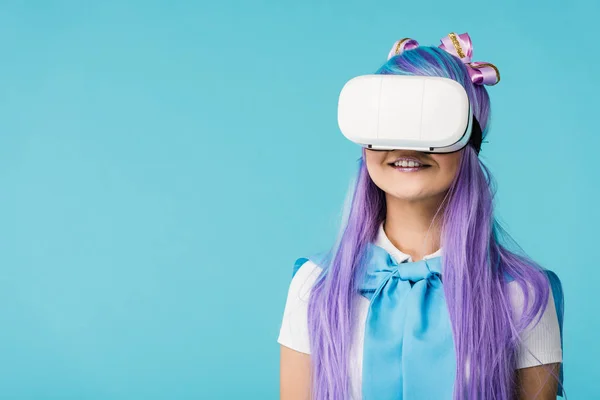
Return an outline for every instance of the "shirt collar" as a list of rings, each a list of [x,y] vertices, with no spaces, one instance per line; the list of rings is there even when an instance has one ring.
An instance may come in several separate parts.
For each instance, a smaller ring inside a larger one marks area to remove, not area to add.
[[[395,259],[397,263],[408,262],[412,262],[412,258],[409,254],[404,253],[394,246],[386,234],[383,227],[384,223],[382,222],[379,226],[377,234],[375,239],[374,244],[384,249]],[[422,258],[427,259],[442,255],[443,248],[439,248],[436,252],[423,256],[425,257]]]

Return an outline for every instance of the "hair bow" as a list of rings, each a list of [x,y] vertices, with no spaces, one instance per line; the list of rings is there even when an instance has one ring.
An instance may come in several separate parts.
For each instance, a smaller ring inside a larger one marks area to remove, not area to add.
[[[500,74],[498,68],[489,62],[472,62],[473,46],[469,34],[465,33],[459,35],[450,32],[447,36],[441,39],[442,44],[438,47],[459,58],[466,66],[471,80],[474,84],[485,85],[496,85],[500,80]],[[419,46],[416,40],[408,38],[404,38],[395,42],[388,55],[388,60],[394,56],[398,55],[407,50],[413,49]]]

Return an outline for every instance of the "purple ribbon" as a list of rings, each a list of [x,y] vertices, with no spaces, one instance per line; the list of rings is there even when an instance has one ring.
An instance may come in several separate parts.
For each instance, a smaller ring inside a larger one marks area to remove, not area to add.
[[[392,57],[396,55],[400,54],[404,51],[413,49],[419,46],[418,42],[416,40],[408,38],[404,38],[395,42],[390,51],[388,55],[388,61]]]
[[[471,80],[474,84],[485,85],[496,85],[500,80],[499,70],[492,63],[486,62],[472,62],[473,47],[471,39],[467,32],[459,35],[455,33],[449,33],[446,37],[442,38],[440,48],[460,59],[466,65]],[[392,57],[400,54],[404,51],[413,49],[419,46],[416,40],[408,38],[404,38],[395,42],[388,55],[388,60]]]
[[[442,44],[439,47],[448,52],[460,58],[463,63],[467,65],[469,74],[473,83],[487,85],[496,85],[500,80],[500,75],[498,70],[493,64],[486,62],[472,62],[473,45],[470,37],[467,32],[459,35],[451,33],[441,39]]]

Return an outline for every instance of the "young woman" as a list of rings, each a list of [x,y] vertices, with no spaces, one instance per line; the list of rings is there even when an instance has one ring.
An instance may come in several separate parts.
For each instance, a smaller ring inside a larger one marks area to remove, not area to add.
[[[443,154],[404,150],[380,151],[363,149],[353,190],[349,194],[340,236],[328,253],[297,260],[290,286],[278,341],[281,345],[281,400],[353,400],[533,399],[548,400],[562,394],[562,288],[555,274],[537,264],[512,242],[495,219],[493,208],[495,185],[489,171],[478,157],[481,143],[488,131],[491,101],[484,85],[495,85],[500,79],[497,68],[490,63],[471,63],[472,46],[468,35],[450,33],[439,47],[420,46],[410,38],[396,42],[378,74],[422,75],[446,77],[457,81],[466,89],[480,130],[461,151]]]

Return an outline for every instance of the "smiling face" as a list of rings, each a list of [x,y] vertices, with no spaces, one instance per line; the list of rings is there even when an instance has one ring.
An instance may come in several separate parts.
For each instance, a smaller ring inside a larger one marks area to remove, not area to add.
[[[400,199],[410,201],[419,201],[436,199],[444,196],[457,173],[464,148],[452,153],[428,153],[411,150],[378,151],[365,149],[366,167],[373,182],[388,195]]]

